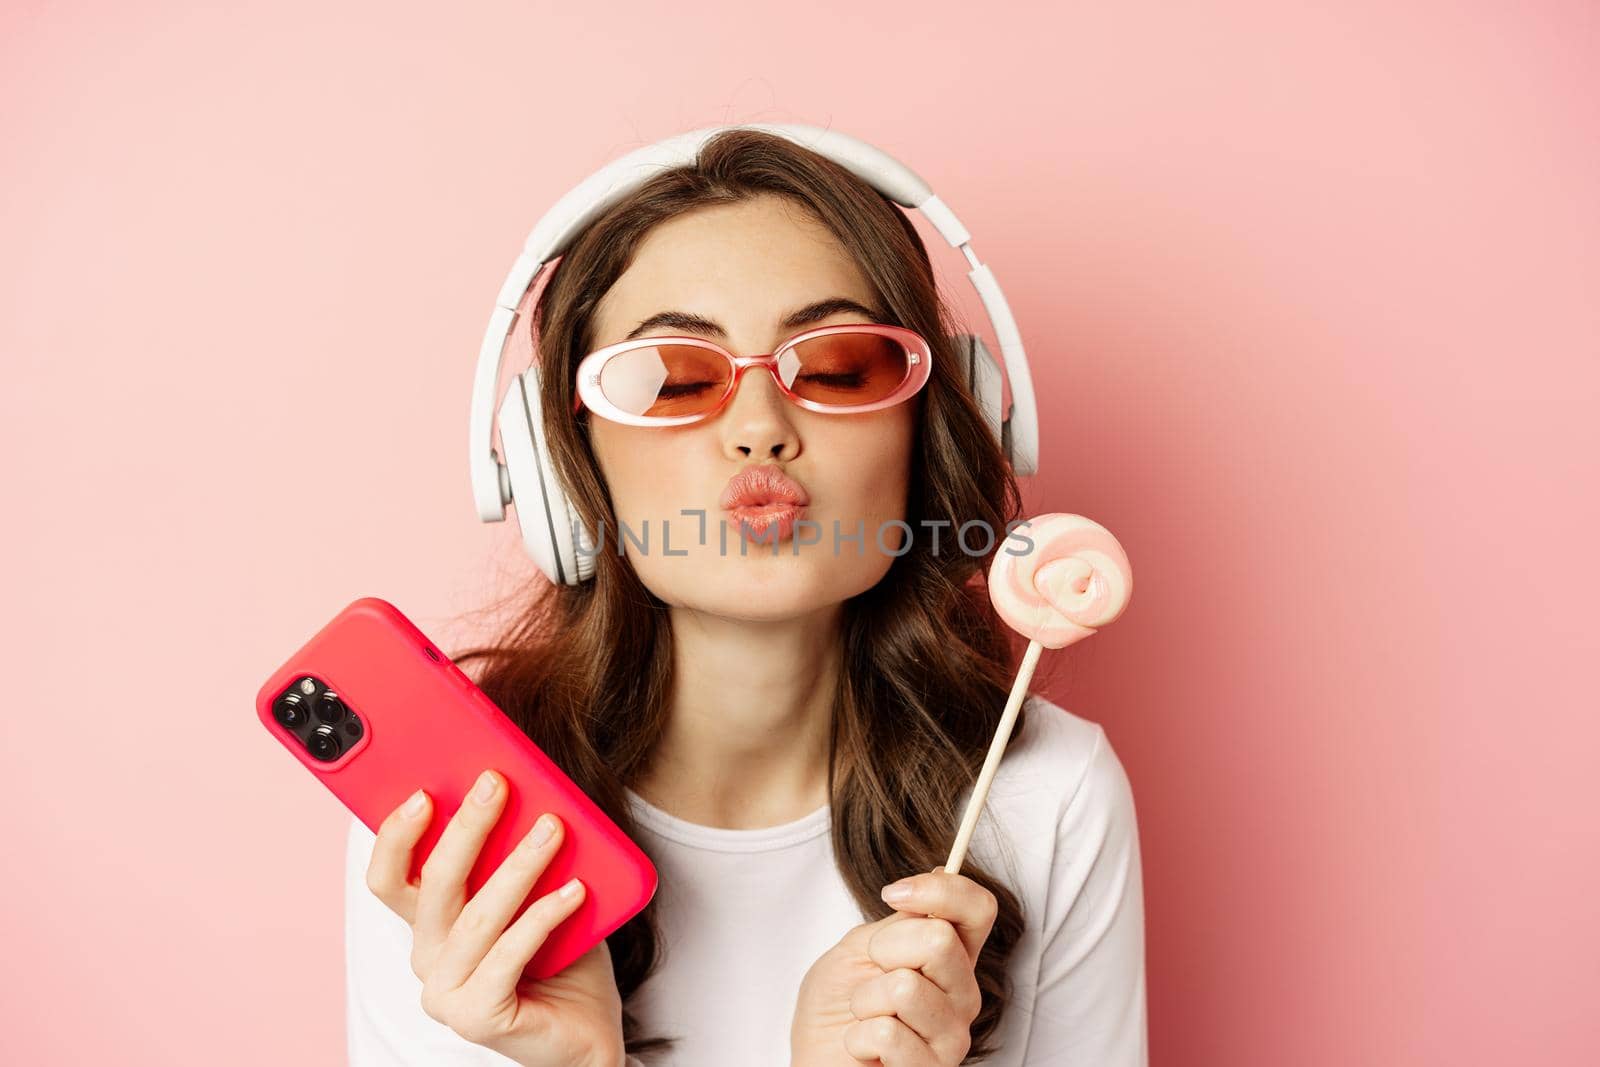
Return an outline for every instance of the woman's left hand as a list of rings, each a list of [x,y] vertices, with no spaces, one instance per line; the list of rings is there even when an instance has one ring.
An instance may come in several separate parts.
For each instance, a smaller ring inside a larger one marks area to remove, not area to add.
[[[979,1012],[981,1000],[973,965],[996,917],[994,894],[966,877],[945,873],[941,868],[885,886],[885,900],[897,911],[886,918],[854,928],[810,969],[800,988],[792,1037],[795,1067],[853,1062],[894,1067],[957,1067],[971,1046],[971,1024]],[[898,886],[910,890],[902,899],[890,899],[889,890]],[[848,1059],[829,1054],[841,1043]]]

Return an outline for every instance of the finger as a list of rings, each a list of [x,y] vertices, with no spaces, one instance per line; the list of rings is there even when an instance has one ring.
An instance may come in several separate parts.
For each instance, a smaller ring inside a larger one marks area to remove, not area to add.
[[[448,823],[423,866],[416,905],[415,938],[424,945],[442,943],[465,902],[465,884],[484,842],[503,809],[507,791],[499,776],[492,771],[485,771]]]
[[[970,959],[976,959],[993,926],[997,913],[997,900],[990,891],[967,877],[947,873],[941,866],[931,873],[911,876],[883,888],[883,899],[897,910],[946,919],[955,927]],[[893,895],[896,890],[905,890],[902,896]]]
[[[574,913],[586,897],[586,886],[575,877],[560,888],[537,899],[505,931],[494,944],[466,985],[475,988],[475,996],[498,997],[508,995],[516,988],[528,963],[543,945],[554,928]]]
[[[449,989],[462,985],[483,960],[486,954],[505,929],[559,848],[562,828],[560,820],[552,814],[544,814],[466,904],[456,919],[434,963],[437,980]]]
[[[901,967],[856,985],[850,1000],[851,1013],[859,1020],[892,1015],[907,1025],[933,1049],[942,1061],[956,1063],[964,1057],[970,1045],[970,1020],[958,1014],[950,997],[921,972]]]
[[[942,1067],[927,1043],[901,1021],[892,1016],[880,1016],[849,1024],[843,1032],[844,1044],[847,1052],[853,1057],[865,1063],[880,1061],[884,1067]]]
[[[885,927],[874,934],[867,944],[867,954],[885,973],[902,967],[919,970],[952,999],[957,1012],[975,1016],[981,995],[978,991],[972,965],[952,924],[943,919],[922,917]]]
[[[418,790],[396,808],[380,824],[366,874],[367,887],[389,908],[409,923],[414,919],[418,883],[410,877],[415,847],[431,822],[432,812],[431,798],[423,790]]]

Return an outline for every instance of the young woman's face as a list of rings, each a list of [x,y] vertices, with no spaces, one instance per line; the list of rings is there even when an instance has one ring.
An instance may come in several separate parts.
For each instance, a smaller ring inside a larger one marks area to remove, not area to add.
[[[904,519],[914,430],[914,399],[884,410],[858,415],[818,414],[787,401],[769,372],[758,367],[745,372],[733,397],[712,417],[697,424],[663,428],[630,427],[588,414],[590,441],[607,482],[617,518],[648,550],[626,541],[623,551],[644,584],[666,603],[729,617],[768,620],[795,617],[842,601],[878,583],[903,545],[904,530],[890,520]],[[643,239],[632,262],[599,303],[593,321],[594,348],[622,341],[644,320],[661,312],[679,312],[706,320],[717,328],[671,325],[646,330],[642,336],[704,336],[740,356],[771,353],[790,336],[820,326],[873,321],[862,312],[835,311],[804,325],[786,329],[780,324],[794,312],[824,300],[843,297],[870,309],[880,307],[867,279],[825,227],[801,207],[775,195],[699,208],[659,224]],[[787,537],[745,540],[739,520],[719,504],[731,476],[756,465],[772,465],[800,484],[809,501],[802,525]]]

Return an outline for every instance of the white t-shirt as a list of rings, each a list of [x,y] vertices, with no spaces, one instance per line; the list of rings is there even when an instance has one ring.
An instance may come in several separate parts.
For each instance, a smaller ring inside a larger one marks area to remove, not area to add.
[[[1025,931],[1010,957],[1011,996],[1004,1009],[991,1067],[1146,1067],[1147,1051],[1142,882],[1134,803],[1125,772],[1100,727],[1031,695],[1023,727],[1011,739],[968,852],[1015,890],[1024,907]],[[757,829],[722,829],[688,823],[652,806],[629,791],[642,845],[659,870],[656,904],[662,936],[657,966],[627,1005],[647,1036],[677,1036],[676,1047],[647,1061],[650,1067],[787,1067],[793,1005],[801,979],[814,961],[863,919],[832,860],[829,806],[787,824]],[[411,928],[372,894],[364,881],[375,835],[357,820],[351,820],[346,867],[346,955],[348,1047],[351,1067],[503,1067],[513,1061],[463,1039],[422,1011],[419,982],[410,967]]]

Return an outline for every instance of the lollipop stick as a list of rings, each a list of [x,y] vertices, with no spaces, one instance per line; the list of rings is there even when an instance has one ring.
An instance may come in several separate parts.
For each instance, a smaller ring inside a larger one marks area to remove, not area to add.
[[[952,849],[943,870],[951,874],[959,874],[972,835],[995,773],[1003,755],[1043,647],[1038,640],[1032,640],[1027,648],[1002,716],[974,788]]]

